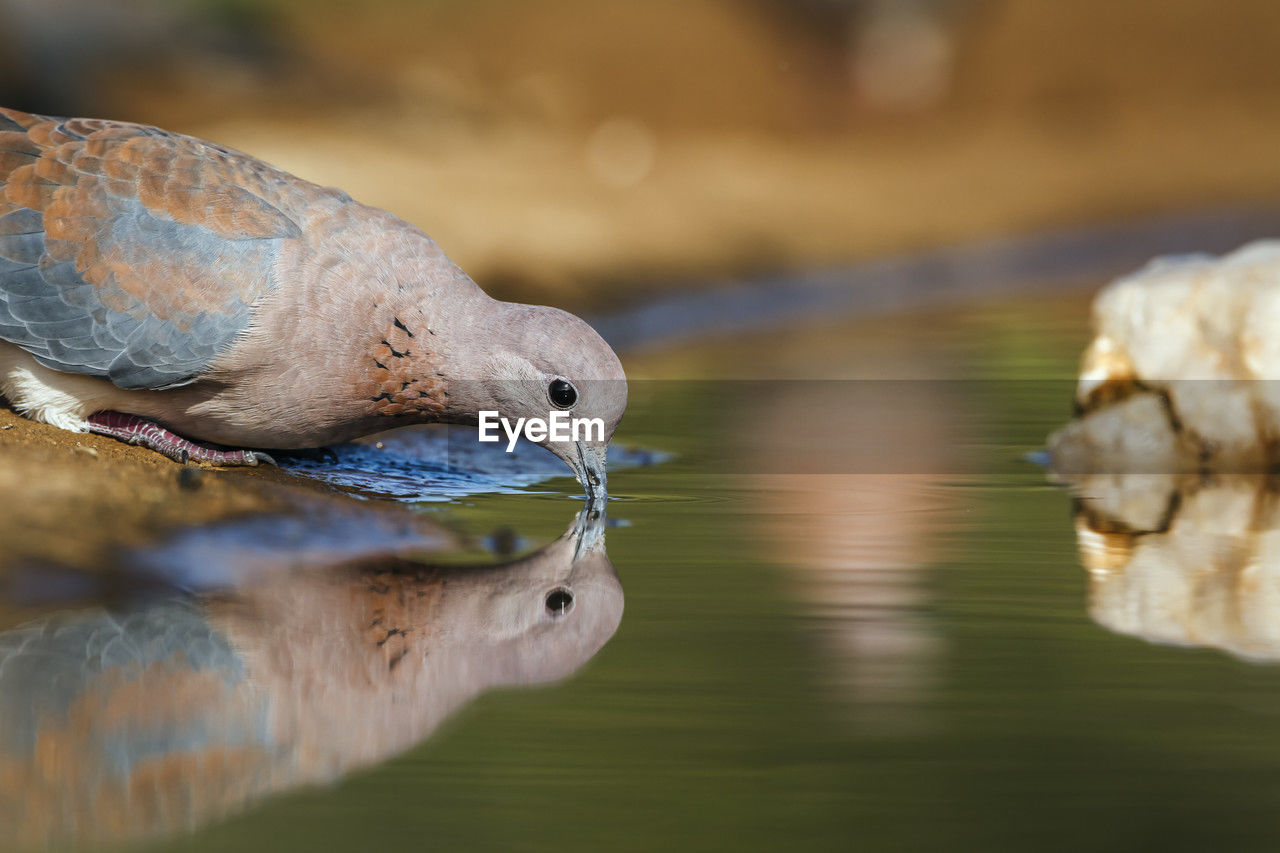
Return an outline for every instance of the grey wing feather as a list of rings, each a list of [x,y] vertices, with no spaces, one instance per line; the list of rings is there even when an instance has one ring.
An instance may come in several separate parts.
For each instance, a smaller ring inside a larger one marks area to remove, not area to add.
[[[150,128],[105,122],[61,121],[0,110],[0,338],[27,349],[41,364],[56,370],[104,377],[125,389],[160,389],[194,382],[249,325],[254,304],[275,288],[274,268],[282,241],[301,236],[300,228],[285,214],[254,192],[304,184],[236,152]]]
[[[122,611],[93,610],[55,615],[0,633],[0,752],[18,756],[33,749],[41,729],[64,727],[69,714],[94,691],[103,692],[100,702],[106,702],[112,685],[131,681],[145,685],[148,673],[215,672],[230,686],[243,679],[243,664],[224,636],[210,625],[198,606],[180,601],[161,601]],[[182,736],[184,741],[170,745],[178,748],[191,746],[191,732],[173,731],[170,736]],[[105,723],[102,738],[123,736]],[[200,720],[192,720],[192,729],[198,729]],[[150,732],[149,742],[162,732]]]

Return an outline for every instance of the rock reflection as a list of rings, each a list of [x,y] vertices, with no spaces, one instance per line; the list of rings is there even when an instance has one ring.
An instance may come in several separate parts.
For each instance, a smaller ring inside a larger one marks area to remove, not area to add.
[[[1189,475],[1117,474],[1073,478],[1069,483],[1078,497],[1075,524],[1081,560],[1090,575],[1089,610],[1092,619],[1107,629],[1156,643],[1212,647],[1251,661],[1280,661],[1280,500],[1280,481],[1264,475],[1206,476]]]
[[[583,514],[560,539],[522,559],[497,565],[443,568],[393,556],[355,557],[348,552],[300,570],[251,572],[239,587],[187,597],[163,596],[129,605],[54,614],[0,633],[0,819],[9,849],[140,841],[180,833],[241,810],[270,793],[336,779],[354,769],[386,759],[427,738],[448,715],[491,686],[541,683],[566,677],[593,656],[616,631],[623,608],[622,589],[604,548],[602,519]]]

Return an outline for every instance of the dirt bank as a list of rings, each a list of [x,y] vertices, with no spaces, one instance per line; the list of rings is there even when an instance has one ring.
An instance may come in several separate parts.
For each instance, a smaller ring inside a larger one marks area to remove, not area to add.
[[[328,489],[271,467],[248,469],[218,469],[181,466],[155,453],[100,436],[76,434],[27,420],[0,406],[0,491],[5,509],[0,514],[0,569],[30,559],[84,568],[103,567],[113,549],[151,541],[160,533],[175,526],[203,523],[240,514],[290,510],[309,500],[348,500]]]

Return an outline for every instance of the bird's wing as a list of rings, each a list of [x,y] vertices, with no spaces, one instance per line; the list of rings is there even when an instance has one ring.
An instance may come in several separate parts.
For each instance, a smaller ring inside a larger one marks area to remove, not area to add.
[[[105,377],[123,389],[155,389],[190,383],[249,325],[251,307],[274,287],[273,266],[283,240],[301,236],[299,226],[280,208],[292,209],[305,183],[239,152],[146,126],[89,119],[53,119],[0,108],[0,338],[27,349],[40,363],[57,370]]]
[[[278,763],[288,764],[289,752],[276,744],[268,696],[246,674],[244,660],[197,603],[161,600],[106,610],[96,608],[54,614],[0,633],[0,814],[7,837],[85,842],[118,841],[123,828],[141,838],[225,813],[264,788],[264,780],[280,778]],[[48,755],[64,763],[51,770]]]

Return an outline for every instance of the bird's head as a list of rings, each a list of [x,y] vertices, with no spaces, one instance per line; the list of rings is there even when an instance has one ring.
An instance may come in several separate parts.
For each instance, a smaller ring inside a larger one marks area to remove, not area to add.
[[[560,309],[498,302],[490,317],[488,342],[469,381],[451,384],[451,402],[460,421],[480,424],[483,435],[497,435],[505,444],[509,432],[522,426],[521,435],[543,446],[567,463],[592,499],[603,498],[607,490],[606,449],[625,410],[628,396],[625,374],[616,354],[591,326],[579,318]]]
[[[561,538],[516,561],[486,568],[472,566],[451,577],[436,611],[450,623],[441,634],[454,639],[465,653],[467,665],[458,669],[468,678],[483,680],[473,688],[544,683],[565,678],[589,660],[616,632],[624,611],[623,588],[605,549],[605,520],[601,509],[593,507],[581,511]]]

